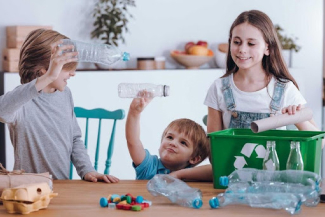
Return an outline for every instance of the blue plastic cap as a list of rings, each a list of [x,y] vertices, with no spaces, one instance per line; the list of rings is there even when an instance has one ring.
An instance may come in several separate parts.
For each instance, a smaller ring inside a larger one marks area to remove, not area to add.
[[[108,206],[108,202],[107,198],[103,197],[101,198],[100,199],[100,206],[103,207],[107,207]]]
[[[201,199],[195,199],[192,204],[194,208],[198,209],[202,207],[203,203]]]
[[[126,52],[124,52],[122,57],[123,61],[129,61],[130,57],[130,54]]]
[[[228,186],[229,182],[229,180],[227,176],[221,176],[219,179],[219,184],[222,186]]]
[[[209,204],[211,208],[219,208],[220,205],[219,202],[218,198],[214,197],[213,198],[209,200]]]

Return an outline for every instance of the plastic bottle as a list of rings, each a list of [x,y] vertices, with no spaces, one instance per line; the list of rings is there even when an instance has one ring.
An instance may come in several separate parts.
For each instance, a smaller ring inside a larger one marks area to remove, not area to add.
[[[233,204],[246,204],[252,207],[262,208],[283,209],[292,214],[296,214],[300,212],[301,208],[301,203],[300,198],[293,194],[289,193],[271,193],[265,194],[243,193],[223,193],[216,196],[218,197],[213,197],[209,202],[211,208],[217,208],[222,207]]]
[[[77,51],[78,53],[78,62],[90,62],[99,63],[107,65],[110,65],[120,60],[127,61],[128,61],[130,57],[129,53],[123,52],[120,51],[117,47],[105,44],[95,43],[87,43],[69,39],[63,39],[63,43],[60,45],[74,45],[74,49],[73,49],[67,52]]]
[[[158,97],[165,96],[163,97],[169,96],[170,92],[170,90],[169,86],[165,85],[158,85],[146,83],[122,83],[118,85],[118,93],[119,97],[124,98],[150,98],[160,96]]]
[[[311,186],[313,189],[318,190],[320,189],[321,181],[321,177],[317,174],[309,171],[291,170],[273,171],[253,169],[254,168],[242,168],[244,169],[234,171],[228,176],[224,176],[220,177],[219,182],[221,186],[230,186],[235,183],[260,182],[276,182],[293,183],[300,184],[306,186]]]
[[[290,145],[290,153],[287,161],[286,168],[288,170],[302,170],[304,169],[304,165],[301,154],[300,149],[300,142],[294,141],[292,141]]]
[[[279,161],[275,147],[276,147],[275,141],[267,141],[267,149],[266,154],[263,161],[263,169],[265,170],[269,170],[273,171],[281,169],[280,168]]]
[[[156,174],[152,179],[148,181],[147,186],[147,190],[154,196],[162,195],[168,198],[172,202],[180,205],[186,207],[194,208],[199,209],[202,205],[202,192],[198,189],[189,187],[186,183],[180,180],[168,175],[162,174]]]
[[[243,182],[234,183],[226,189],[226,193],[260,193],[264,194],[275,193],[290,193],[294,194],[299,197],[303,203],[307,206],[315,206],[319,203],[320,199],[320,195],[321,191],[311,186],[306,186],[299,183],[272,182],[268,181],[262,182],[251,182],[241,183]]]

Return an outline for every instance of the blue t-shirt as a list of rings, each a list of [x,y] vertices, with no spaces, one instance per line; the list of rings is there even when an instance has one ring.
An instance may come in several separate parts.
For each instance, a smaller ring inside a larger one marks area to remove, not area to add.
[[[153,178],[154,175],[159,174],[169,174],[170,172],[170,170],[166,168],[165,167],[160,160],[157,155],[151,155],[147,149],[145,149],[146,154],[144,160],[137,166],[133,165],[135,164],[133,162],[132,164],[135,169],[136,173],[136,179],[139,180],[148,180],[152,178]]]

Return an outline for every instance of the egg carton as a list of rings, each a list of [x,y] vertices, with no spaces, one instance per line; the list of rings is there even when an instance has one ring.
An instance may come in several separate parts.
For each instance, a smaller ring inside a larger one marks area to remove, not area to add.
[[[48,184],[44,182],[45,183],[40,183],[24,185],[18,186],[14,188],[8,188],[3,191],[1,197],[2,202],[8,213],[13,213],[28,214],[31,212],[37,211],[41,209],[47,208],[52,198],[58,195],[57,193],[53,193]]]

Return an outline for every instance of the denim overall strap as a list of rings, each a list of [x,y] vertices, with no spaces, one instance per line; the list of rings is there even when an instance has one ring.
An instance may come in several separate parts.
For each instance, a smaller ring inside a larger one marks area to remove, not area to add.
[[[227,108],[228,111],[234,111],[236,106],[233,95],[232,90],[230,84],[230,76],[229,76],[222,78],[222,90],[224,98]]]
[[[273,96],[270,104],[271,114],[273,114],[273,116],[276,112],[280,110],[284,95],[284,91],[286,86],[286,83],[278,81],[277,81],[275,85]]]

